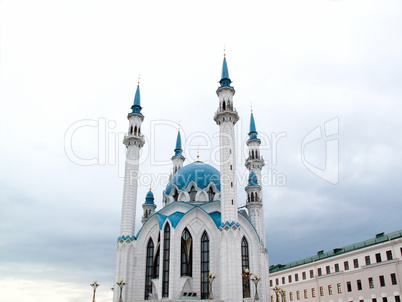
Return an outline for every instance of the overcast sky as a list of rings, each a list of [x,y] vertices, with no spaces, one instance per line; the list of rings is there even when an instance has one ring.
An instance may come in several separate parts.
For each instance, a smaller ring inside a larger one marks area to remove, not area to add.
[[[219,130],[212,118],[218,106],[216,91],[221,73],[224,44],[231,79],[236,90],[234,104],[241,118],[237,126],[239,188],[239,205],[244,204],[245,146],[252,103],[265,161],[264,209],[270,264],[282,264],[373,237],[376,233],[400,230],[402,162],[401,111],[402,83],[402,3],[398,1],[288,1],[26,1],[4,1],[0,2],[1,41],[0,89],[0,300],[10,302],[70,302],[90,301],[92,295],[89,283],[97,279],[101,285],[98,290],[97,302],[110,301],[113,281],[116,239],[119,235],[123,184],[124,146],[121,139],[128,127],[127,116],[133,101],[138,75],[141,72],[141,101],[145,118],[142,129],[147,141],[143,150],[137,210],[137,231],[140,226],[143,202],[151,179],[158,209],[170,170],[178,124],[180,120],[186,164],[195,161],[197,145],[200,149],[200,159],[218,168],[213,155],[218,142],[215,135]]]

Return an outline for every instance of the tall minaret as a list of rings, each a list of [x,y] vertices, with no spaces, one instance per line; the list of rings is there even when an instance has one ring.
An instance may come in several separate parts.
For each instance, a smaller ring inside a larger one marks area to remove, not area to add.
[[[260,242],[265,246],[265,236],[263,208],[261,192],[261,187],[258,183],[258,179],[256,174],[252,170],[249,175],[248,185],[245,189],[247,194],[247,198],[246,207],[248,211],[250,220],[253,225],[257,231],[260,238]]]
[[[230,86],[231,82],[228,71],[226,57],[224,56],[220,86],[216,92],[219,98],[219,106],[214,118],[220,130],[219,135],[220,159],[221,207],[221,217],[220,258],[221,266],[219,282],[221,290],[219,300],[235,302],[242,302],[242,284],[241,247],[241,236],[239,230],[236,184],[235,142],[234,126],[239,119],[237,112],[233,109],[233,96],[235,92],[234,88]]]
[[[141,113],[139,81],[135,95],[134,103],[131,108],[132,112],[128,114],[129,126],[128,134],[124,138],[123,143],[127,146],[125,169],[123,197],[121,224],[120,237],[133,237],[135,233],[135,224],[137,200],[138,174],[139,172],[139,156],[141,147],[143,146],[145,142],[143,136],[141,133],[141,125],[145,117]]]
[[[265,164],[263,159],[260,153],[259,147],[262,141],[257,137],[257,133],[254,118],[252,110],[251,109],[250,125],[249,138],[246,143],[248,147],[248,157],[245,163],[245,165],[250,172],[254,171],[257,176],[259,185],[261,185],[261,172],[262,168]]]
[[[221,85],[216,92],[219,98],[219,106],[214,118],[215,122],[219,125],[220,131],[219,135],[220,145],[220,163],[221,185],[221,220],[223,224],[226,223],[237,222],[238,208],[237,204],[236,183],[235,147],[235,139],[234,126],[239,119],[239,117],[233,106],[233,96],[235,92],[234,88],[230,86],[231,82],[229,75],[226,59],[225,55],[224,57],[222,71],[222,76],[220,82]]]
[[[174,149],[175,154],[171,159],[173,163],[173,175],[180,169],[183,167],[183,164],[185,160],[185,158],[182,154],[183,151],[181,145],[181,139],[180,128],[179,128],[177,136],[176,145],[175,151]]]

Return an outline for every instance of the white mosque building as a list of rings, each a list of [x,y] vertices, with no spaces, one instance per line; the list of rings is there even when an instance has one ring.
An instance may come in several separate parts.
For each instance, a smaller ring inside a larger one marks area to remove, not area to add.
[[[143,210],[142,226],[140,230],[135,231],[140,150],[145,141],[140,129],[144,118],[141,110],[139,85],[136,90],[132,112],[128,114],[129,130],[123,141],[127,148],[120,234],[117,245],[116,258],[115,283],[122,279],[126,284],[122,292],[123,301],[131,302],[147,300],[188,301],[210,299],[210,288],[208,278],[210,271],[216,278],[213,283],[212,290],[214,300],[231,302],[250,301],[255,297],[255,286],[249,279],[241,276],[247,269],[261,279],[258,285],[258,294],[261,302],[270,300],[268,252],[266,244],[261,186],[261,170],[264,165],[259,148],[261,142],[256,129],[253,114],[251,113],[249,138],[247,142],[249,156],[244,164],[250,172],[248,184],[245,188],[247,199],[245,208],[239,209],[238,205],[235,158],[236,149],[234,127],[239,118],[233,99],[236,90],[231,86],[226,59],[224,57],[220,85],[217,90],[218,102],[214,120],[219,128],[220,162],[220,171],[209,165],[198,160],[184,166],[185,159],[181,145],[181,136],[179,131],[172,161],[173,165],[173,174],[162,196],[162,208],[157,212],[153,192],[149,191],[142,206]],[[119,290],[114,290],[114,302],[119,301],[120,294]]]

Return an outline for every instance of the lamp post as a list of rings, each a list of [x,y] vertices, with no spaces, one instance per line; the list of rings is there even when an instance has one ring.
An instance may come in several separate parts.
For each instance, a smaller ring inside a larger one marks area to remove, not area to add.
[[[258,278],[257,274],[254,274],[254,278],[250,279],[254,282],[255,286],[255,295],[254,300],[259,300],[258,291],[258,283],[261,279],[262,278]]]
[[[248,268],[246,268],[244,273],[242,275],[246,280],[246,288],[244,296],[246,298],[251,296],[250,294],[250,290],[249,286],[250,282],[249,283],[250,279],[250,275],[251,277],[252,273],[251,274]]]
[[[273,289],[276,295],[276,302],[279,302],[279,291],[281,290],[276,284],[275,287]]]
[[[214,299],[213,295],[212,286],[213,282],[216,277],[217,276],[213,276],[213,272],[209,272],[209,276],[208,274],[207,279],[209,282],[209,300],[213,300]]]
[[[95,302],[95,296],[97,287],[101,284],[98,284],[96,280],[93,282],[94,283],[89,285],[93,288],[93,301],[91,302]]]
[[[123,279],[120,279],[120,282],[115,283],[119,286],[120,290],[119,302],[123,302],[122,296],[122,292],[123,288],[126,284]]]
[[[284,299],[286,291],[284,289],[280,288],[279,293],[281,296],[281,298],[282,302],[285,302],[285,299]]]

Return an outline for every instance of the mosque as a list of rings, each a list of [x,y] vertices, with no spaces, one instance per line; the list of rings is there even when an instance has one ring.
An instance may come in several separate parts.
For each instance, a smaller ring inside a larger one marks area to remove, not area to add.
[[[256,293],[255,279],[261,277],[257,290],[260,301],[269,301],[269,268],[264,225],[263,204],[261,181],[261,170],[265,164],[259,149],[260,143],[253,116],[251,112],[249,137],[247,144],[249,153],[245,165],[249,171],[248,185],[244,188],[247,194],[246,206],[239,209],[238,204],[235,157],[236,149],[234,127],[240,117],[234,107],[233,97],[236,91],[231,85],[226,58],[224,56],[220,85],[217,90],[218,102],[214,120],[219,128],[219,147],[220,171],[200,160],[186,165],[181,144],[181,135],[178,131],[176,144],[172,158],[173,171],[171,179],[163,192],[161,209],[157,211],[152,191],[147,192],[143,206],[142,228],[135,234],[135,228],[140,150],[145,142],[141,127],[144,117],[141,111],[139,84],[136,91],[132,111],[128,115],[129,127],[123,143],[127,146],[120,235],[117,241],[115,283],[123,279],[125,284],[121,292],[121,299],[128,302],[149,300],[182,301],[207,300],[224,301],[229,302],[254,301]],[[114,302],[120,301],[120,290],[114,290]],[[246,273],[253,273],[249,278]]]

